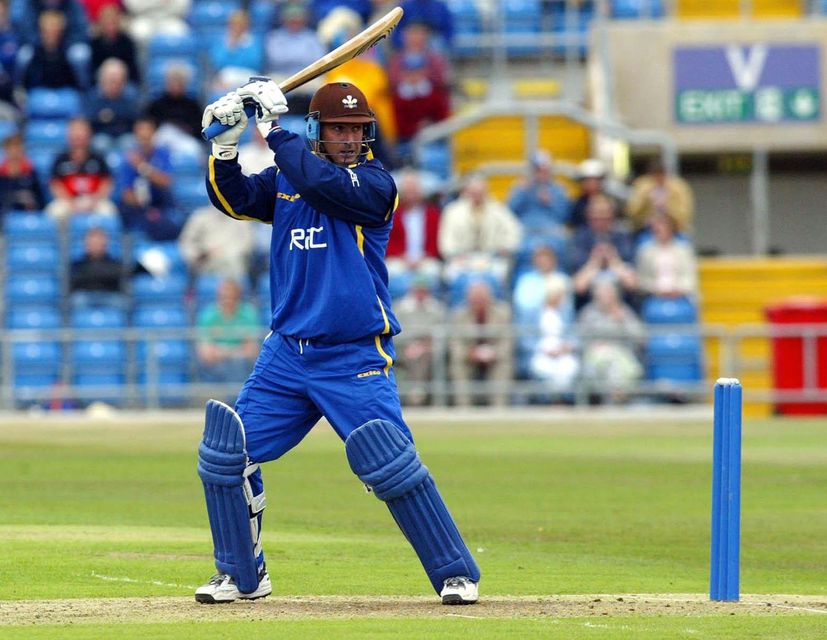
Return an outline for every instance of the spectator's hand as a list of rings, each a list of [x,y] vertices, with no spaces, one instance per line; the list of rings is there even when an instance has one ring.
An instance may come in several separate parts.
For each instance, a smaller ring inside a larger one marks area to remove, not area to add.
[[[241,97],[238,93],[233,91],[226,94],[206,107],[202,117],[202,128],[206,128],[216,119],[222,124],[232,128],[216,136],[212,140],[213,155],[217,158],[225,160],[234,159],[237,155],[237,148],[238,142],[247,124],[248,120]]]
[[[479,364],[489,364],[495,361],[497,356],[496,351],[490,344],[480,344],[473,347],[471,350],[470,356],[472,361]]]

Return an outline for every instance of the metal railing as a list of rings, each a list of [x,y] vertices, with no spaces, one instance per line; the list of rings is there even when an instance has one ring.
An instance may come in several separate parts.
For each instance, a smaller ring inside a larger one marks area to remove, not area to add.
[[[80,407],[98,401],[124,408],[183,408],[200,406],[208,397],[233,398],[245,380],[229,380],[220,384],[202,381],[194,347],[201,335],[196,328],[146,330],[131,328],[100,330],[6,330],[0,334],[0,408],[5,410],[24,409],[35,406],[47,408]],[[661,334],[692,337],[704,345],[702,353],[717,353],[716,362],[702,361],[704,375],[694,380],[655,380],[642,378],[629,390],[628,399],[634,402],[707,402],[712,370],[721,376],[741,378],[759,372],[772,379],[779,373],[789,380],[791,367],[801,366],[800,384],[758,387],[745,384],[744,400],[774,403],[827,403],[827,325],[743,325],[734,328],[707,324],[698,325],[650,325],[638,348],[644,368],[648,365],[645,346],[648,338]],[[431,326],[408,326],[397,340],[397,374],[402,401],[406,401],[415,384],[405,377],[404,343],[411,336],[428,336],[431,345],[430,372],[425,388],[428,404],[442,407],[454,405],[457,388],[449,373],[451,341],[471,339],[509,340],[518,359],[517,343],[522,339],[537,337],[535,330],[508,325],[491,325],[482,330],[442,324]],[[597,382],[581,376],[563,393],[552,393],[544,381],[517,376],[506,380],[471,380],[468,389],[471,394],[486,398],[497,391],[506,391],[509,405],[544,404],[559,402],[578,404],[607,400]],[[118,371],[117,382],[97,385],[76,384],[86,365],[73,366],[69,350],[79,341],[117,341],[125,344],[123,361],[109,362]],[[21,383],[21,376],[32,373],[15,355],[15,344],[58,343],[62,354],[58,362],[51,363],[56,383],[43,386]],[[168,380],[169,364],[154,346],[168,340],[187,342],[189,352],[184,369],[173,366],[180,379]],[[744,356],[745,344],[760,339],[785,348],[784,372],[773,371],[772,358]],[[582,343],[590,338],[581,334],[576,339]]]

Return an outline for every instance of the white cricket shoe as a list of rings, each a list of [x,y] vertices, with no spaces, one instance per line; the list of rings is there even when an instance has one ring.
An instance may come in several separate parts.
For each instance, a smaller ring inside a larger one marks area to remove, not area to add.
[[[447,578],[444,582],[444,586],[440,594],[442,599],[442,604],[449,605],[460,605],[473,604],[478,601],[478,584],[466,577],[462,576]]]
[[[207,604],[229,603],[239,599],[252,600],[265,597],[273,591],[268,572],[264,571],[260,575],[260,579],[257,589],[251,593],[243,593],[239,591],[232,576],[225,574],[215,574],[208,583],[198,588],[195,593],[196,602]]]

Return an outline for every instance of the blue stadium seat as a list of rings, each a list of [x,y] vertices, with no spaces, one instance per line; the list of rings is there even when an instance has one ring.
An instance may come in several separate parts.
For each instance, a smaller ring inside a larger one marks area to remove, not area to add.
[[[276,27],[278,22],[278,7],[275,3],[268,0],[253,0],[249,6],[250,23],[252,32],[263,35]]]
[[[59,151],[63,149],[66,145],[66,134],[68,127],[68,120],[62,120],[51,119],[41,120],[33,119],[28,122],[24,136],[24,141],[28,151],[35,148],[46,148]]]
[[[173,149],[171,151],[170,160],[173,172],[178,173],[195,173],[204,174],[206,166],[203,158],[189,153]]]
[[[209,29],[215,30],[220,28],[225,29],[227,20],[231,13],[239,8],[239,3],[235,0],[204,0],[193,4],[187,19],[192,28],[199,33]]]
[[[647,379],[654,381],[694,382],[703,380],[703,357],[701,339],[697,334],[677,333],[662,334],[658,333],[652,335],[647,339],[645,353]]]
[[[145,371],[149,366],[149,358],[153,356],[160,371],[188,371],[192,361],[192,352],[189,344],[186,340],[166,339],[150,341],[142,341],[137,344],[136,355],[138,371]]]
[[[447,0],[448,7],[453,16],[455,37],[459,38],[460,42],[456,42],[452,51],[455,55],[462,57],[476,56],[480,54],[480,48],[474,44],[463,44],[461,41],[464,36],[479,36],[482,32],[482,21],[480,11],[475,0]]]
[[[137,307],[133,315],[133,326],[138,327],[150,327],[161,328],[168,327],[172,328],[185,327],[189,324],[186,312],[183,306],[173,305],[166,307],[158,305],[153,305],[148,307]]]
[[[76,309],[71,312],[70,321],[70,326],[74,328],[83,329],[95,329],[122,328],[127,325],[126,318],[126,314],[122,309],[100,307],[91,309]]]
[[[60,378],[62,362],[62,353],[60,343],[43,341],[41,342],[16,342],[12,349],[12,357],[14,369],[14,378],[15,394],[17,401],[28,400],[31,391],[37,391],[55,384]]]
[[[3,227],[6,241],[15,243],[38,242],[56,242],[58,238],[58,226],[54,219],[42,213],[34,213],[13,211],[6,214]]]
[[[651,324],[695,324],[698,320],[698,313],[696,304],[688,298],[662,298],[655,296],[648,296],[644,301],[641,308],[641,317],[644,322]]]
[[[148,274],[137,274],[132,281],[132,295],[136,304],[144,306],[154,304],[168,305],[170,303],[182,304],[187,292],[188,283],[186,274],[173,272],[164,277],[155,277]]]
[[[30,119],[66,119],[83,113],[83,104],[80,92],[74,89],[66,88],[54,89],[40,87],[31,89],[28,93],[25,110],[27,115]]]
[[[540,0],[503,0],[502,7],[504,22],[503,26],[506,34],[514,36],[540,34],[542,22],[542,14]],[[534,56],[540,52],[540,47],[536,45],[522,44],[507,46],[507,52],[509,56]]]
[[[661,18],[664,16],[664,8],[662,0],[611,0],[611,17],[618,19]]]
[[[148,59],[153,60],[164,58],[185,58],[196,59],[199,53],[199,47],[195,36],[190,33],[182,34],[162,33],[158,33],[151,36],[147,44],[147,51]]]
[[[96,214],[74,215],[68,221],[68,233],[70,260],[76,260],[84,255],[84,238],[89,229],[99,228],[105,231],[109,239],[109,255],[119,259],[122,255],[122,225],[119,217]]]
[[[110,374],[123,374],[126,361],[126,349],[124,341],[114,340],[79,340],[71,344],[69,361],[76,370],[82,369],[83,373]]]
[[[5,298],[7,305],[12,306],[20,304],[25,305],[57,305],[60,294],[60,283],[55,275],[17,275],[7,280],[5,290]]]
[[[58,329],[61,325],[61,318],[59,312],[53,306],[35,305],[19,305],[6,310],[6,326],[11,329],[40,329],[44,330],[53,329]]]
[[[449,178],[451,174],[452,160],[450,145],[446,142],[434,142],[423,146],[420,150],[420,154],[417,160],[417,166],[422,169],[433,173],[443,180]]]
[[[9,137],[14,134],[18,133],[18,128],[16,123],[12,120],[3,118],[5,119],[0,119],[0,142],[5,141]]]
[[[178,245],[177,241],[155,241],[141,240],[137,241],[133,249],[133,255],[136,260],[140,261],[143,255],[156,254],[166,260],[169,269],[169,273],[186,273],[187,267]]]
[[[61,265],[60,260],[60,253],[56,242],[49,243],[35,242],[28,243],[16,242],[7,244],[5,260],[7,273],[7,279],[25,275],[50,275],[55,276]]]
[[[177,205],[183,209],[190,211],[210,204],[205,185],[203,181],[180,180],[173,183],[172,188],[173,197]]]

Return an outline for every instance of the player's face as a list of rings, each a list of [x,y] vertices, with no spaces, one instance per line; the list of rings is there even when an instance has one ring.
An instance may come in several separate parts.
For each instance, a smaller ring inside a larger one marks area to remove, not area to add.
[[[328,123],[321,126],[320,138],[323,142],[323,152],[329,160],[338,165],[346,166],[357,162],[362,148],[363,132],[363,125],[359,123]]]

